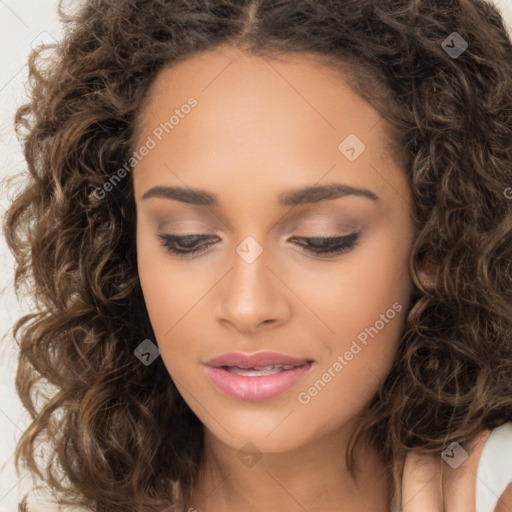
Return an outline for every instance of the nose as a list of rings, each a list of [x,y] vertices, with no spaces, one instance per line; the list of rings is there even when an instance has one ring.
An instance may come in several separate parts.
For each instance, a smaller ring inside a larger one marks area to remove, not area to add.
[[[265,326],[276,326],[284,323],[290,318],[292,310],[289,300],[289,291],[283,283],[283,279],[276,276],[279,272],[269,267],[265,251],[256,260],[249,263],[237,254],[234,259],[233,267],[222,281],[217,289],[216,304],[216,317],[223,326],[233,328],[240,332],[247,333],[253,333]]]

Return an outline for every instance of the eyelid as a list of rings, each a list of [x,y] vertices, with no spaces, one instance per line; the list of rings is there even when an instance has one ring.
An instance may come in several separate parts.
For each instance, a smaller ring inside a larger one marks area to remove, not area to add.
[[[183,221],[174,221],[176,222],[167,223],[165,222],[157,225],[157,231],[163,233],[170,233],[174,235],[184,236],[191,235],[213,235],[216,233],[212,232],[212,227],[208,227],[203,223],[199,222]]]
[[[338,238],[351,235],[356,232],[360,232],[363,230],[362,226],[352,224],[339,226],[339,225],[324,229],[320,228],[314,228],[302,229],[298,232],[294,230],[293,235],[288,235],[288,236],[304,238]],[[176,236],[206,236],[217,237],[221,236],[214,231],[204,228],[174,228],[172,229],[165,224],[164,227],[157,229],[158,233],[169,234]]]
[[[347,235],[343,235],[327,237],[322,236],[312,237],[302,237],[294,236],[291,240],[298,240],[294,244],[306,251],[308,256],[320,259],[324,261],[349,252],[358,246],[361,235],[361,231],[356,231]],[[187,235],[168,234],[159,234],[160,244],[166,247],[167,252],[182,258],[193,258],[196,254],[198,257],[207,252],[210,246],[215,244],[211,241],[204,244],[193,244],[193,247],[179,249],[171,244],[187,239],[206,240],[213,238],[220,238],[216,235],[195,234]],[[315,243],[320,244],[315,247]]]
[[[343,215],[332,213],[315,213],[301,219],[294,219],[284,227],[286,231],[294,231],[298,229],[303,230],[322,233],[324,237],[323,232],[333,232],[338,235],[340,231],[349,233],[363,229],[363,222],[359,216],[349,215]]]

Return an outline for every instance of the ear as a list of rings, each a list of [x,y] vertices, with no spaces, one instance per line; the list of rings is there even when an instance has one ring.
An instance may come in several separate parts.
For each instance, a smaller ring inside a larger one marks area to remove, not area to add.
[[[427,262],[423,262],[418,265],[418,277],[422,285],[425,289],[430,290],[433,288],[435,280],[435,269],[433,265]]]

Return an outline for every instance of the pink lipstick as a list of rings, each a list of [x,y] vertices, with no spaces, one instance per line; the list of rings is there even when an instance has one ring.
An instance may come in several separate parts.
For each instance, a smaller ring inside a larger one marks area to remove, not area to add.
[[[262,352],[253,354],[231,353],[222,355],[206,362],[208,374],[212,382],[223,392],[230,397],[243,400],[263,400],[276,397],[296,384],[311,368],[314,362],[312,359],[301,359],[281,354],[269,352]]]

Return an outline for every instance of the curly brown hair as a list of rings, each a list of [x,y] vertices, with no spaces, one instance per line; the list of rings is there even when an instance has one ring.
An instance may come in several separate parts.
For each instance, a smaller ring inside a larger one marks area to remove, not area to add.
[[[407,269],[415,286],[397,359],[370,405],[346,455],[351,465],[353,447],[362,432],[367,432],[392,473],[397,501],[405,456],[408,452],[439,453],[451,442],[467,442],[482,430],[512,419],[512,202],[503,191],[512,185],[512,45],[498,9],[482,0],[294,0],[86,0],[73,14],[58,10],[66,29],[50,60],[45,58],[45,50],[34,50],[29,57],[30,100],[16,111],[15,124],[28,166],[29,179],[8,210],[3,226],[7,242],[16,259],[15,287],[18,294],[23,286],[35,300],[37,310],[19,319],[12,329],[20,349],[16,389],[33,419],[17,445],[15,457],[59,495],[63,504],[87,505],[98,511],[181,510],[197,477],[203,453],[203,426],[177,391],[160,357],[150,366],[141,365],[132,351],[145,338],[155,339],[138,280],[135,244],[135,211],[131,178],[123,180],[101,201],[93,193],[132,155],[138,116],[153,80],[162,67],[226,43],[267,58],[298,52],[310,52],[332,66],[347,70],[352,88],[377,109],[392,129],[395,153],[407,175],[414,198],[413,215],[417,232]],[[43,476],[31,454],[36,443],[45,439],[54,447],[53,461]],[[455,32],[469,44],[457,57],[442,43]],[[419,265],[427,265],[433,275],[432,287],[425,286],[419,277]]]

